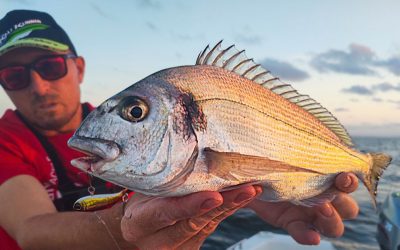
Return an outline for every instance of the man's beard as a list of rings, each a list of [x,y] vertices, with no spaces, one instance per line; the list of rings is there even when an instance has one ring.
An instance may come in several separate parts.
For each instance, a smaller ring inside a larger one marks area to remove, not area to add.
[[[78,103],[75,108],[75,109],[69,112],[65,112],[61,115],[54,111],[49,111],[45,113],[43,111],[38,115],[35,117],[40,119],[33,119],[32,124],[36,127],[40,129],[47,130],[58,130],[65,126],[68,122],[72,120],[77,111],[80,104]],[[53,103],[58,103],[59,99],[57,95],[53,95],[39,96],[35,95],[33,102],[36,108],[39,109],[41,104],[50,103],[55,102]]]
[[[51,115],[52,112],[47,115],[46,119],[42,119],[39,121],[32,122],[34,126],[44,130],[58,130],[65,126],[73,117],[76,111],[74,112],[69,113],[71,114],[65,114],[62,116],[57,118]]]

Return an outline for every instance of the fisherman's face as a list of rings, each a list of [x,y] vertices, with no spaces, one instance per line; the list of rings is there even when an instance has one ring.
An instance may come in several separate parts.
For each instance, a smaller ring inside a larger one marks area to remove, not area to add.
[[[7,94],[16,107],[25,118],[33,125],[41,130],[61,130],[69,124],[73,120],[80,119],[77,114],[81,115],[80,110],[80,85],[83,79],[84,71],[84,61],[82,57],[66,59],[67,69],[66,75],[56,80],[45,80],[34,70],[30,69],[30,81],[28,86],[22,89],[16,90],[5,90]],[[8,66],[23,65],[28,65],[42,57],[56,54],[50,51],[40,49],[26,48],[15,49],[1,56],[0,61],[0,69]]]

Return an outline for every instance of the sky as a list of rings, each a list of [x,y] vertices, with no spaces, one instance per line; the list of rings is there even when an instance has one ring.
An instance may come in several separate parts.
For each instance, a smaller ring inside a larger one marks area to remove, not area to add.
[[[333,113],[347,129],[351,136],[373,136],[400,137],[400,32],[398,32],[400,1],[344,0],[263,1],[209,0],[196,1],[186,0],[171,0],[167,1],[145,0],[0,0],[0,18],[12,9],[30,9],[48,12],[67,31],[77,50],[86,59],[86,72],[82,90],[82,99],[97,105],[113,95],[149,75],[162,69],[183,65],[193,65],[198,54],[209,43],[211,47],[223,38],[222,46],[227,47],[234,43],[238,50],[245,49],[246,55],[269,70],[283,81],[290,84],[302,94],[308,94]],[[4,91],[0,91],[0,113],[13,106]]]

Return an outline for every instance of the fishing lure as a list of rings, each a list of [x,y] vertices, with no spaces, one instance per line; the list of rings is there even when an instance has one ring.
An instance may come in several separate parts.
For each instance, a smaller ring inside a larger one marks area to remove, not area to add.
[[[99,210],[114,204],[120,201],[126,202],[125,201],[127,200],[128,194],[127,195],[128,189],[123,189],[123,190],[117,193],[109,194],[105,194],[91,195],[83,197],[79,199],[74,203],[73,208],[74,210],[81,211],[92,211]]]

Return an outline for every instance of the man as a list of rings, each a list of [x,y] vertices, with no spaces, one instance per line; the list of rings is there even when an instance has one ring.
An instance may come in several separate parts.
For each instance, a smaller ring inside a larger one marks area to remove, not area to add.
[[[178,198],[156,198],[135,194],[125,206],[121,203],[117,204],[110,208],[95,212],[71,212],[71,204],[76,196],[87,190],[90,181],[87,176],[70,165],[70,160],[82,154],[68,148],[66,143],[68,139],[79,126],[83,118],[92,107],[88,104],[80,104],[80,85],[83,80],[85,65],[84,59],[78,55],[68,36],[50,15],[42,12],[22,10],[16,10],[8,13],[0,22],[0,83],[15,106],[16,110],[7,110],[0,121],[0,249],[133,249],[137,247],[141,249],[198,249],[208,235],[212,233],[220,222],[238,209],[247,205],[258,213],[262,218],[276,226],[283,227],[301,244],[317,244],[321,233],[328,236],[340,236],[343,232],[343,219],[356,217],[358,206],[346,193],[341,193],[334,202],[313,208],[304,208],[295,206],[289,203],[266,203],[254,199],[262,190],[257,186],[249,186],[226,192],[202,192]],[[336,180],[336,186],[345,192],[353,192],[359,184],[354,175],[342,174]],[[94,185],[105,186],[94,181]]]

